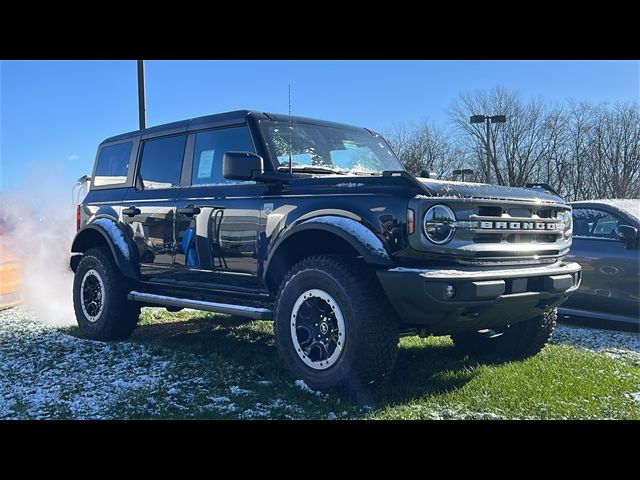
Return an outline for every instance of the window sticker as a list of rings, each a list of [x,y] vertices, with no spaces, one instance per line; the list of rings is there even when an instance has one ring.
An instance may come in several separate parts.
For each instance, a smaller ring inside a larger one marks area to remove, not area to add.
[[[347,149],[357,149],[359,148],[357,144],[355,142],[346,140],[342,140],[344,141],[342,142],[346,150]]]
[[[215,150],[205,150],[201,152],[199,162],[197,179],[205,178],[212,178],[212,173],[214,154]]]

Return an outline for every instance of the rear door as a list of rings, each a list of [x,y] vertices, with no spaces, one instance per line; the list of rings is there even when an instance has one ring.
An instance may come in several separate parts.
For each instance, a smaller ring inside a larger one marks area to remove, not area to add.
[[[625,243],[617,236],[615,229],[619,225],[630,223],[616,213],[605,208],[583,207],[573,206],[573,243],[567,260],[579,262],[582,267],[582,281],[579,290],[571,296],[563,306],[596,312],[601,312],[638,318],[638,296],[639,280],[638,249],[626,249]]]
[[[135,186],[129,189],[124,197],[122,213],[123,222],[128,225],[138,250],[141,274],[146,280],[161,280],[168,276],[173,268],[175,249],[174,225],[175,217],[175,204],[184,156],[187,134],[182,134],[150,139],[142,142],[135,178]]]
[[[177,249],[175,258],[176,278],[190,286],[222,291],[236,291],[240,293],[254,293],[262,288],[259,278],[257,256],[261,201],[265,186],[252,181],[227,181],[222,174],[222,158],[226,151],[243,151],[256,152],[246,124],[196,132],[190,135],[183,182],[177,197],[176,234]]]

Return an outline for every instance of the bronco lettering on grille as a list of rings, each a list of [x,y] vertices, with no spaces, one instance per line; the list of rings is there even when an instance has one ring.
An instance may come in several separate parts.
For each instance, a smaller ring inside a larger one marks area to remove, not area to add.
[[[541,230],[554,231],[560,229],[560,224],[556,223],[540,222],[510,222],[498,221],[494,222],[490,221],[481,221],[479,224],[481,229],[511,230]]]

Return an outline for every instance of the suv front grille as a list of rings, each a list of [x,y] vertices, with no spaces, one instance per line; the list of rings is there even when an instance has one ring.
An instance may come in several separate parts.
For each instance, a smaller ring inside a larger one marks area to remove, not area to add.
[[[506,241],[510,243],[552,243],[556,241],[561,235],[555,234],[530,234],[526,235],[516,234],[511,234],[506,237]]]
[[[440,261],[450,261],[471,265],[530,265],[556,262],[566,255],[571,245],[571,236],[565,224],[566,212],[570,212],[570,207],[560,201],[556,203],[532,200],[468,198],[439,198],[426,200],[420,197],[413,200],[410,206],[422,219],[430,207],[435,203],[443,203],[453,210],[456,220],[452,223],[455,230],[453,237],[447,244],[435,245],[423,234],[409,236],[409,245],[416,250],[424,252],[425,256]]]
[[[560,209],[547,207],[497,206],[479,206],[475,208],[476,213],[470,215],[468,224],[472,233],[472,242],[477,243],[552,243],[563,238],[565,224],[559,214]]]

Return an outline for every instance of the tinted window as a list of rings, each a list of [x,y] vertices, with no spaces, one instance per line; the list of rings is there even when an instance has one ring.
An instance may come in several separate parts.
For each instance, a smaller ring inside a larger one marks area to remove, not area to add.
[[[103,147],[100,152],[96,168],[95,177],[93,181],[94,186],[113,185],[121,184],[126,182],[128,169],[132,146],[132,142],[127,142],[119,144]]]
[[[167,188],[178,185],[180,181],[181,170],[186,141],[186,135],[182,135],[147,141],[144,143],[140,170],[140,174],[145,189],[156,188]]]
[[[620,218],[606,211],[592,208],[574,208],[573,215],[574,230],[573,235],[577,237],[604,238],[611,238],[616,239],[618,238],[615,232],[616,227],[621,223]]]
[[[224,179],[222,173],[222,162],[224,153],[228,151],[243,151],[254,152],[254,148],[247,127],[235,127],[201,132],[196,135],[192,174],[192,185],[246,183],[255,183]]]

